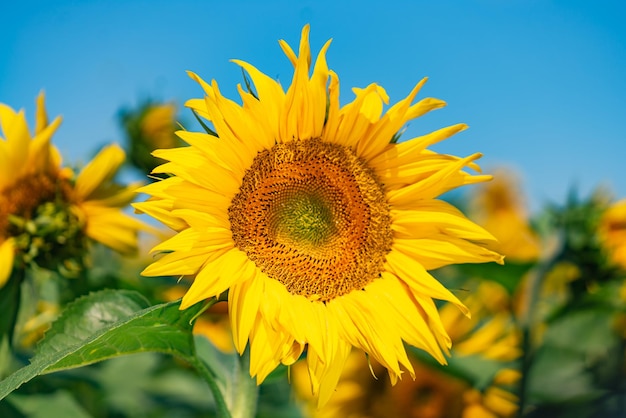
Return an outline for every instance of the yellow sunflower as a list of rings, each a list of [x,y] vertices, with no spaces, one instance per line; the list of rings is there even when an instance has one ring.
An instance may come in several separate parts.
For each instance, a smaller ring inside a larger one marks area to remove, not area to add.
[[[494,181],[482,185],[473,199],[473,205],[471,217],[498,239],[497,250],[507,257],[507,261],[528,262],[536,261],[540,255],[541,248],[539,236],[530,226],[527,213],[518,179],[508,170],[500,169],[495,175]]]
[[[604,213],[600,222],[599,233],[604,246],[609,250],[611,258],[615,264],[619,265],[621,268],[626,269],[626,199],[622,199],[611,205]]]
[[[122,213],[121,209],[130,203],[135,194],[135,186],[125,187],[114,184],[111,179],[125,158],[120,146],[114,145],[105,148],[75,177],[70,169],[61,167],[61,155],[49,141],[61,122],[60,116],[49,124],[45,106],[45,99],[42,93],[37,100],[36,121],[34,135],[30,133],[23,110],[17,112],[5,104],[0,104],[0,127],[4,136],[0,138],[0,287],[5,284],[13,268],[16,255],[27,251],[23,246],[52,244],[60,246],[72,245],[60,239],[56,233],[66,233],[66,229],[50,234],[56,242],[48,243],[28,239],[19,241],[17,236],[33,230],[21,228],[15,220],[31,221],[44,204],[57,202],[68,211],[67,215],[77,222],[79,233],[123,253],[131,252],[136,249],[137,230],[144,228],[143,223]],[[48,231],[52,226],[46,225]]]
[[[174,103],[161,103],[149,101],[134,109],[123,110],[120,115],[122,125],[126,133],[128,156],[131,163],[146,174],[165,161],[153,157],[151,153],[156,149],[173,148],[183,145],[182,141],[174,134],[177,128],[176,116],[177,108]]]
[[[477,169],[478,153],[464,158],[435,153],[426,147],[467,128],[462,123],[396,144],[397,134],[408,121],[446,104],[430,97],[413,103],[425,80],[420,81],[407,97],[383,112],[389,98],[383,88],[375,84],[354,91],[356,99],[340,107],[338,76],[327,67],[325,56],[330,41],[325,44],[312,67],[308,25],[303,28],[298,56],[284,40],[279,43],[294,67],[293,81],[285,93],[280,84],[244,61],[233,61],[247,72],[254,85],[255,92],[238,87],[242,105],[223,97],[216,82],[207,83],[195,74],[189,74],[204,88],[205,98],[190,100],[186,105],[213,124],[207,133],[181,131],[179,135],[190,147],[157,151],[154,155],[168,161],[154,170],[173,176],[140,189],[153,197],[135,207],[180,232],[154,248],[155,252],[168,252],[144,270],[144,275],[191,275],[195,277],[181,304],[182,309],[227,291],[235,348],[241,353],[250,341],[251,373],[259,383],[279,364],[293,364],[305,350],[313,392],[323,405],[332,394],[352,345],[363,350],[387,368],[394,384],[405,370],[414,377],[413,368],[405,351],[404,342],[427,351],[443,364],[450,343],[432,298],[450,301],[466,313],[465,306],[427,271],[453,263],[503,261],[501,256],[485,247],[495,239],[452,206],[435,197],[459,186],[488,180],[491,176],[466,174],[465,168]]]

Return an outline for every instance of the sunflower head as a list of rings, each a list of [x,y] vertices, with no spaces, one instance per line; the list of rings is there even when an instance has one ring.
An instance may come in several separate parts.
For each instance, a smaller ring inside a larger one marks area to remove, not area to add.
[[[370,167],[347,148],[317,138],[301,141],[291,141],[260,152],[244,175],[241,186],[228,210],[234,244],[260,269],[284,285],[289,293],[324,302],[362,288],[379,275],[392,242],[391,220],[382,185]],[[317,280],[309,280],[312,274]]]
[[[127,147],[130,162],[141,171],[148,173],[163,161],[154,157],[150,154],[156,149],[172,148],[183,145],[175,134],[177,106],[173,103],[163,103],[147,101],[135,109],[126,109],[120,112],[120,121],[126,133]]]
[[[116,146],[107,147],[76,177],[70,168],[62,168],[60,155],[50,141],[61,120],[57,118],[49,124],[42,93],[37,100],[37,113],[34,135],[30,133],[23,111],[16,112],[8,106],[0,103],[0,125],[3,135],[0,139],[0,265],[0,285],[4,284],[15,265],[21,268],[30,265],[56,270],[66,276],[72,277],[81,272],[86,263],[89,237],[122,252],[132,251],[136,244],[136,234],[143,224],[122,214],[120,210],[134,198],[134,189],[114,184],[112,178],[124,158],[123,152]]]
[[[42,267],[57,269],[72,276],[83,263],[85,252],[85,241],[80,220],[70,211],[70,202],[72,198],[72,186],[69,176],[70,172],[60,167],[60,154],[50,143],[51,138],[61,121],[59,117],[49,124],[42,93],[37,100],[36,123],[32,137],[23,111],[16,112],[8,106],[0,103],[0,124],[3,134],[0,143],[0,166],[3,171],[0,181],[0,247],[1,261],[4,266],[0,274],[0,284],[7,280],[14,263],[20,266],[35,264]]]
[[[250,344],[251,372],[260,382],[280,363],[291,365],[306,351],[311,389],[322,405],[330,397],[352,346],[364,351],[386,368],[393,384],[406,372],[415,376],[403,344],[407,343],[425,350],[442,362],[450,344],[433,299],[449,300],[467,314],[465,306],[426,270],[454,263],[502,261],[502,257],[488,248],[496,239],[437,196],[459,186],[489,180],[490,176],[469,174],[466,169],[478,170],[479,153],[462,158],[435,153],[427,147],[467,128],[461,123],[399,143],[398,134],[408,121],[446,104],[434,98],[415,99],[426,79],[419,82],[407,97],[385,110],[390,98],[381,86],[374,84],[354,91],[356,98],[345,106],[339,103],[339,77],[328,68],[325,55],[331,41],[325,43],[313,64],[309,44],[309,26],[304,27],[297,55],[285,41],[279,43],[294,68],[293,79],[287,89],[245,61],[234,60],[252,80],[248,90],[239,86],[240,104],[223,96],[216,82],[207,83],[194,73],[190,74],[202,87],[206,96],[186,102],[193,112],[206,120],[206,132],[177,132],[189,147],[156,151],[154,155],[168,161],[154,170],[156,174],[168,173],[168,177],[141,189],[153,197],[134,206],[179,232],[153,249],[165,254],[143,272],[147,275],[188,275],[195,279],[182,300],[181,309],[228,291],[229,309],[235,346],[240,353]]]
[[[626,270],[626,198],[612,204],[604,213],[600,221],[599,232],[600,238],[605,248],[609,251],[611,259],[617,265]]]
[[[499,240],[498,250],[506,256],[508,261],[521,262],[531,262],[536,260],[540,257],[541,245],[539,235],[532,228],[529,221],[521,187],[519,179],[509,170],[499,169],[493,181],[483,184],[479,188],[472,201],[472,217],[482,226],[494,235]]]

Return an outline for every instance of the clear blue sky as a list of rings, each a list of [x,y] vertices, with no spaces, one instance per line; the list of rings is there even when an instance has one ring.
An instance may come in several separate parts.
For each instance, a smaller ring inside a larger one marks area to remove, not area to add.
[[[289,80],[292,68],[276,42],[282,38],[296,46],[303,24],[311,23],[311,42],[315,54],[328,38],[334,39],[328,54],[329,66],[340,75],[343,103],[352,99],[351,87],[377,82],[386,88],[393,102],[402,99],[422,76],[431,77],[421,94],[445,99],[449,106],[411,123],[405,138],[462,121],[469,124],[471,129],[435,147],[438,151],[460,155],[481,151],[485,170],[504,164],[520,172],[533,209],[549,201],[561,201],[574,184],[585,194],[598,185],[607,185],[617,197],[626,197],[625,163],[626,148],[626,2],[573,0],[381,1],[169,1],[26,1],[0,2],[0,101],[26,110],[32,120],[35,96],[44,88],[51,115],[63,114],[65,120],[54,140],[69,162],[86,161],[102,143],[123,140],[115,116],[122,106],[133,106],[145,97],[182,102],[201,95],[201,89],[184,74],[191,69],[206,79],[216,78],[225,94],[236,100],[235,84],[241,82],[241,70],[228,59],[242,58],[272,76]],[[191,120],[188,113],[181,109],[182,120]]]

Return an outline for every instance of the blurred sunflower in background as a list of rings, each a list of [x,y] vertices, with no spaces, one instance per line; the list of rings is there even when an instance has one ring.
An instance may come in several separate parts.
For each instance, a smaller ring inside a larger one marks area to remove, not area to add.
[[[436,197],[450,189],[491,179],[486,175],[470,175],[464,169],[479,169],[475,162],[481,155],[475,154],[462,158],[435,153],[426,148],[467,128],[461,123],[397,144],[397,134],[407,122],[446,104],[430,97],[413,103],[425,80],[420,81],[406,98],[382,112],[389,99],[384,89],[376,84],[353,90],[357,99],[342,107],[339,102],[339,78],[326,64],[327,41],[312,66],[308,26],[304,26],[298,56],[284,40],[279,43],[294,67],[293,81],[285,93],[281,85],[246,62],[235,60],[249,75],[256,91],[238,86],[243,106],[222,96],[216,82],[207,83],[195,74],[190,75],[204,88],[205,98],[189,100],[187,106],[213,124],[202,132],[177,132],[189,147],[157,151],[153,155],[168,161],[153,171],[173,175],[140,189],[153,197],[134,206],[180,232],[152,250],[166,253],[142,273],[149,276],[192,275],[195,279],[182,300],[181,309],[228,291],[228,303],[236,350],[241,354],[250,341],[250,371],[260,384],[280,363],[291,365],[306,351],[311,389],[322,405],[330,398],[353,346],[365,351],[388,371],[392,385],[406,372],[415,378],[414,368],[405,350],[404,341],[429,353],[442,363],[451,344],[433,299],[448,300],[467,315],[468,309],[427,270],[454,263],[502,262],[502,256],[487,247],[496,242],[492,235],[466,218],[458,209]]]
[[[42,93],[37,100],[35,136],[31,138],[23,110],[18,113],[5,104],[0,104],[0,126],[3,134],[0,143],[0,287],[6,283],[13,268],[16,249],[16,228],[11,221],[11,217],[32,218],[32,214],[41,201],[54,200],[57,193],[62,193],[57,184],[57,179],[68,175],[60,170],[60,156],[50,144],[50,139],[62,120],[57,117],[50,125],[48,122]]]
[[[529,223],[529,218],[519,180],[512,171],[505,169],[499,169],[494,171],[494,179],[490,182],[481,184],[471,200],[470,209],[473,219],[496,237],[498,241],[496,248],[506,257],[507,261],[520,262],[530,262],[535,261],[540,257],[541,248],[539,236],[531,227]]]
[[[113,178],[124,159],[124,153],[117,144],[106,147],[76,175],[67,167],[62,167],[60,154],[50,141],[61,121],[60,116],[49,124],[45,106],[45,99],[43,93],[38,97],[34,136],[30,133],[23,110],[17,112],[8,106],[0,103],[0,124],[3,134],[0,143],[0,253],[0,285],[5,283],[14,267],[22,268],[31,265],[57,270],[69,276],[82,269],[89,239],[101,243],[120,253],[129,254],[137,250],[137,232],[147,228],[143,223],[123,213],[122,209],[134,199],[137,185],[124,186],[114,183]]]
[[[127,108],[119,111],[119,120],[126,136],[126,148],[130,163],[142,172],[148,174],[156,167],[166,161],[155,157],[151,153],[157,149],[164,149],[178,147],[185,144],[174,134],[177,128],[176,118],[177,106],[172,102],[160,102],[148,100],[134,109]]]
[[[613,262],[626,270],[626,199],[622,199],[614,203],[606,209],[600,221],[599,232],[600,238],[607,249]]]

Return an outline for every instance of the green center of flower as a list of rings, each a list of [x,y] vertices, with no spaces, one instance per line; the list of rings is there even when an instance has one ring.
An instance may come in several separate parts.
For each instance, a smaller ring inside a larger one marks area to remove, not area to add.
[[[275,211],[275,218],[272,224],[275,228],[274,233],[277,240],[303,246],[316,247],[326,244],[337,232],[333,219],[333,215],[328,203],[324,201],[324,196],[320,196],[315,193],[298,192],[296,191],[291,198],[285,200]]]
[[[69,277],[75,276],[82,270],[87,252],[87,241],[83,229],[84,225],[71,210],[70,203],[72,192],[70,182],[65,179],[59,179],[44,173],[38,173],[18,179],[9,186],[0,192],[0,238],[14,237],[15,241],[17,262],[21,264],[34,264],[40,267],[57,270],[62,274]]]
[[[289,292],[325,302],[363,287],[379,276],[392,242],[391,223],[384,190],[372,169],[349,148],[315,139],[280,144],[259,153],[245,174],[238,194],[234,197],[229,210],[229,215],[234,242],[267,276],[283,283]]]

